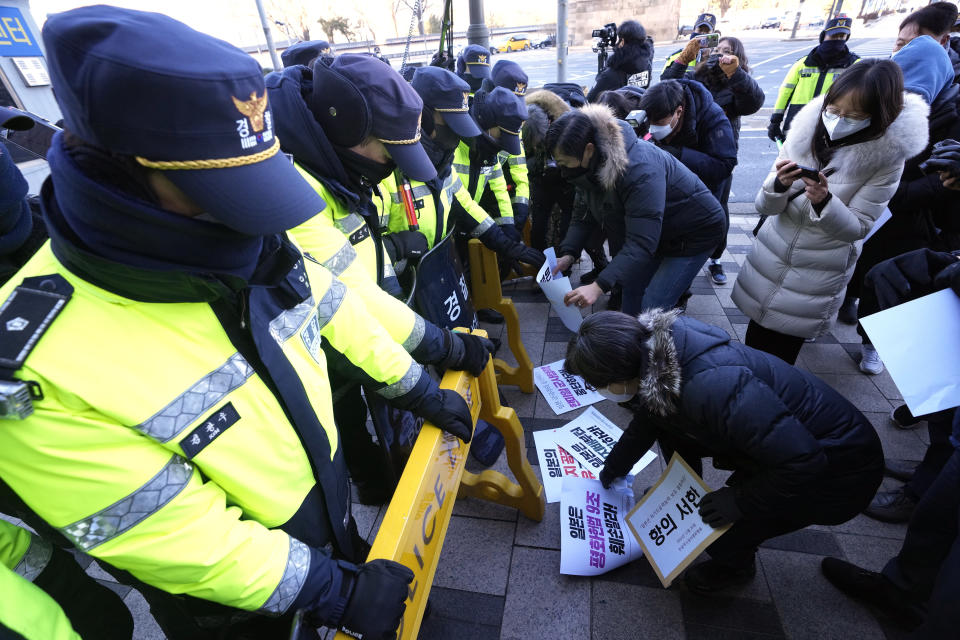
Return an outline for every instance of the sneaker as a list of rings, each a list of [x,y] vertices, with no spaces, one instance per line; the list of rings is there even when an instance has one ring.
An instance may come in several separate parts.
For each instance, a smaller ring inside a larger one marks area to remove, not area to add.
[[[875,348],[869,344],[861,344],[861,359],[859,365],[859,369],[864,373],[872,375],[877,375],[883,372],[884,366]]]
[[[856,325],[858,321],[858,299],[856,298],[847,297],[844,300],[838,312],[837,318],[840,323],[851,325]]]
[[[916,428],[919,424],[921,419],[914,416],[905,403],[891,411],[890,418],[896,427],[900,429],[907,430]]]
[[[684,582],[690,591],[703,595],[709,595],[733,587],[742,585],[751,581],[756,573],[756,565],[753,559],[746,565],[737,567],[712,559],[689,568],[684,577]]]
[[[891,523],[903,523],[909,521],[917,505],[918,501],[904,487],[890,491],[881,491],[876,494],[868,507],[864,510],[864,514],[879,521]]]
[[[710,263],[708,266],[709,273],[714,284],[719,285],[723,285],[727,283],[727,277],[724,272],[722,265],[719,263]]]
[[[826,579],[838,589],[851,597],[864,602],[869,605],[884,617],[901,627],[909,630],[917,627],[922,621],[920,614],[908,603],[904,593],[879,573],[866,570],[837,558],[827,557],[821,561],[821,569]]]
[[[590,284],[595,282],[600,273],[600,269],[595,268],[581,275],[579,281],[581,286]]]
[[[884,474],[904,482],[909,482],[913,477],[919,462],[906,460],[888,459],[884,459]]]

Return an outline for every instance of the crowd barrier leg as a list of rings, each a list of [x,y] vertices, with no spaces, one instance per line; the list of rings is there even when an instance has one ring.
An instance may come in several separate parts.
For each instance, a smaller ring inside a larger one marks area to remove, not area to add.
[[[490,469],[477,477],[463,470],[470,446],[427,422],[423,426],[371,548],[368,559],[387,559],[402,563],[414,572],[415,577],[409,588],[407,604],[397,635],[401,640],[417,638],[456,497],[460,495],[472,495],[520,509],[526,516],[539,521],[543,517],[545,506],[544,492],[525,455],[523,432],[514,410],[500,405],[493,365],[490,361],[478,379],[463,371],[447,371],[441,382],[441,388],[456,390],[468,403],[474,425],[480,417],[494,424],[505,435],[509,465],[520,485],[511,484],[501,473],[496,480],[487,475]],[[336,640],[349,640],[350,635],[336,633]],[[476,329],[475,334],[485,336],[485,332]],[[500,490],[487,490],[488,486],[496,486]],[[462,483],[471,483],[464,489]]]
[[[499,269],[496,254],[484,246],[479,240],[471,239],[468,244],[469,249],[471,288],[471,299],[476,309],[493,309],[502,314],[505,320],[509,346],[519,366],[514,367],[509,365],[501,359],[495,359],[494,364],[499,384],[515,385],[528,394],[534,391],[533,372],[533,364],[522,342],[518,312],[511,299],[503,295],[500,280]]]

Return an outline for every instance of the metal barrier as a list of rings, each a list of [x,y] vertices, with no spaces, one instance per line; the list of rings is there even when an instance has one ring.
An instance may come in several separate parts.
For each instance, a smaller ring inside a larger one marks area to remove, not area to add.
[[[525,455],[524,433],[515,412],[508,407],[501,406],[492,361],[478,379],[465,372],[447,371],[440,387],[455,390],[464,397],[470,407],[473,420],[483,419],[496,427],[506,439],[508,465],[518,481],[517,485],[498,472],[489,469],[477,475],[463,470],[470,446],[430,424],[425,424],[417,440],[373,544],[368,559],[387,559],[402,563],[414,572],[414,580],[410,586],[406,609],[397,634],[400,640],[417,638],[447,530],[456,496],[475,497],[516,508],[527,517],[537,521],[543,520],[545,499],[542,485],[536,477]],[[340,632],[336,634],[336,640],[348,640],[349,636]],[[485,336],[485,332],[476,329],[475,334]]]
[[[471,239],[468,246],[469,254],[471,286],[471,299],[476,310],[485,309],[492,309],[502,314],[505,320],[509,346],[519,366],[514,367],[509,365],[501,359],[494,359],[494,365],[497,371],[497,381],[501,384],[515,385],[528,394],[534,391],[533,364],[522,341],[518,313],[511,299],[503,295],[496,253],[488,249],[478,239]]]

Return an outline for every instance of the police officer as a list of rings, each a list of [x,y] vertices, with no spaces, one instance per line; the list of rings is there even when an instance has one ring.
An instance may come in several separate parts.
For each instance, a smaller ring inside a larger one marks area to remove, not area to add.
[[[837,76],[861,58],[849,50],[846,44],[851,34],[852,19],[848,17],[837,17],[828,21],[826,26],[819,36],[820,44],[805,57],[797,61],[788,72],[780,88],[768,128],[768,136],[772,141],[783,140],[793,117],[802,107],[815,97],[829,90]]]
[[[688,66],[691,70],[700,60],[708,58],[713,49],[709,48],[701,48],[698,36],[704,35],[715,32],[717,20],[715,14],[705,13],[699,15],[694,25],[694,29],[687,44],[683,49],[676,51],[666,58],[661,74],[662,76],[675,61]]]
[[[383,322],[390,334],[420,362],[437,364],[442,368],[466,368],[478,376],[493,345],[485,339],[438,328],[383,291],[401,293],[393,262],[420,256],[428,249],[423,235],[412,230],[382,236],[380,219],[387,214],[384,195],[375,187],[399,166],[420,180],[431,180],[436,172],[419,143],[422,102],[414,91],[396,72],[373,57],[346,53],[331,60],[316,59],[312,67],[294,66],[266,77],[267,91],[276,115],[276,127],[284,151],[292,155],[302,176],[328,204],[324,211],[290,231],[300,246],[324,264],[361,296],[370,311]],[[388,470],[365,427],[367,412],[358,383],[366,382],[360,371],[337,355],[330,354],[335,414],[342,433],[345,457],[364,504],[380,504],[387,500],[392,489]]]
[[[525,226],[529,211],[530,191],[525,152],[521,141],[521,154],[509,154],[502,166],[513,209],[514,221],[513,229],[517,232],[514,240],[520,240],[520,233]],[[523,101],[526,92],[528,83],[528,76],[517,63],[507,60],[500,60],[493,66],[490,82],[488,89],[499,86],[511,91]],[[493,203],[488,200],[480,204],[487,207],[492,207]],[[488,194],[489,199],[493,194]]]
[[[410,181],[412,195],[421,233],[425,234],[430,247],[441,240],[454,226],[468,236],[478,238],[483,244],[510,262],[518,260],[540,267],[545,259],[542,253],[506,236],[502,230],[470,196],[459,176],[452,171],[453,155],[461,140],[468,140],[479,136],[482,132],[470,114],[467,104],[468,85],[451,72],[437,67],[421,67],[413,74],[412,85],[424,102],[424,135],[421,142],[438,173],[437,179],[428,182]],[[380,184],[390,195],[391,211],[389,225],[391,232],[407,230],[408,224],[398,181],[392,177]],[[454,209],[458,215],[452,216]]]
[[[19,422],[0,430],[0,477],[35,514],[85,552],[124,571],[141,589],[168,637],[285,636],[294,610],[303,609],[313,624],[347,628],[358,634],[392,637],[402,614],[412,571],[386,560],[366,563],[356,549],[348,483],[333,414],[322,341],[359,365],[375,362],[386,376],[369,382],[380,393],[419,404],[418,410],[465,439],[472,429],[466,404],[439,389],[369,314],[357,296],[281,233],[315,216],[326,205],[280,152],[259,65],[242,51],[160,14],[92,5],[49,17],[43,30],[51,81],[66,122],[47,153],[51,174],[42,191],[44,216],[51,239],[1,292],[0,351],[4,392],[20,399]],[[22,393],[34,389],[32,407]]]
[[[331,47],[328,41],[322,40],[307,41],[299,42],[285,49],[281,54],[281,60],[284,68],[300,65],[309,66],[317,57],[333,57]]]
[[[480,90],[483,80],[490,77],[490,52],[481,45],[467,45],[459,55],[456,62],[456,74],[468,84],[470,88],[469,96],[471,100],[476,91]]]
[[[4,625],[10,626],[18,614],[19,604],[14,609],[7,600],[16,592],[28,597],[33,586],[54,600],[46,605],[30,596],[31,604],[24,603],[33,613],[28,616],[39,618],[42,611],[51,616],[67,617],[69,622],[62,626],[64,632],[71,627],[83,637],[123,640],[129,640],[133,634],[133,618],[118,594],[96,581],[85,572],[70,554],[37,535],[0,518],[0,582],[12,587],[9,593],[0,585],[0,593],[5,594],[0,600],[0,637],[7,638],[2,632]],[[11,575],[22,577],[23,583],[19,584]],[[53,634],[49,636],[34,636],[55,638],[60,637]],[[57,611],[58,604],[62,611]]]

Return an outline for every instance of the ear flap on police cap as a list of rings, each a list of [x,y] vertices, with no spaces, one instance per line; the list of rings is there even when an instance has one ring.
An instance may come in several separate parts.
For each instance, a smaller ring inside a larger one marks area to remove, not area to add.
[[[325,133],[332,144],[342,147],[350,147],[359,144],[370,135],[372,123],[370,108],[359,89],[346,77],[329,66],[322,58],[318,58],[312,66],[313,80],[313,90],[307,98],[308,105],[318,123],[323,127]]]

